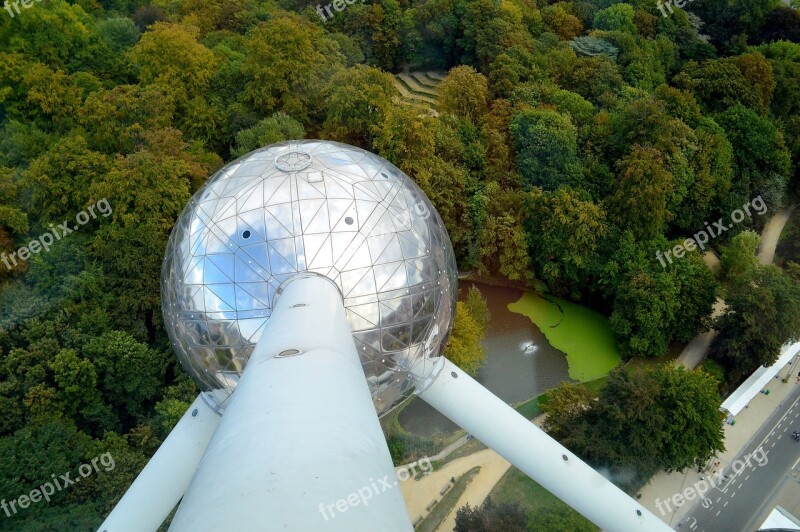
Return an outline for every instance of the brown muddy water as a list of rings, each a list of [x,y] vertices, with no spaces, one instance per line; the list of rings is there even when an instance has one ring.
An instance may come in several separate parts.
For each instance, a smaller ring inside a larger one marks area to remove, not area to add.
[[[527,317],[509,311],[507,305],[518,300],[524,292],[514,288],[495,286],[467,281],[459,281],[460,297],[465,296],[471,285],[477,286],[487,301],[491,315],[486,338],[483,343],[487,357],[485,366],[480,369],[476,379],[501,399],[511,404],[526,400],[558,385],[562,382],[569,380],[566,356],[551,346],[541,332]],[[402,426],[408,431],[429,437],[437,432],[444,434],[457,430],[457,426],[420,399],[415,399],[400,414],[399,419]]]

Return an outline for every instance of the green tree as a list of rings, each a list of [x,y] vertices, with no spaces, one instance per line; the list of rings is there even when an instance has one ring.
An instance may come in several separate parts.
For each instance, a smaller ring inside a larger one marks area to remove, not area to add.
[[[611,97],[625,85],[619,67],[606,55],[591,57],[574,58],[574,53],[570,48],[570,52],[574,59],[565,61],[559,60],[555,54],[550,59],[553,63],[552,70],[554,76],[563,89],[575,92],[594,104],[598,104],[604,99]]]
[[[449,340],[444,352],[447,358],[467,373],[475,375],[485,361],[485,353],[481,343],[485,337],[486,331],[486,325],[478,321],[483,319],[483,315],[473,316],[467,302],[457,301],[455,320]]]
[[[156,84],[175,96],[177,101],[185,103],[206,91],[212,78],[217,61],[214,53],[199,42],[197,28],[180,24],[157,22],[145,33],[131,52],[131,59],[138,66],[141,81],[143,85]]]
[[[632,34],[636,32],[636,27],[634,23],[634,6],[623,3],[617,3],[597,12],[594,17],[594,28],[601,30],[626,32]]]
[[[489,0],[467,0],[457,6],[455,13],[450,14],[459,17],[458,24],[461,35],[456,42],[461,52],[461,60],[457,63],[477,66],[477,47],[483,31],[492,20],[501,16],[501,11],[499,3]],[[454,11],[452,7],[447,6],[448,11]]]
[[[791,174],[791,155],[785,144],[783,135],[769,119],[759,116],[755,111],[736,104],[717,117],[717,121],[724,130],[733,148],[735,167],[739,176],[732,191],[731,202],[725,212],[729,212],[756,197],[761,196],[771,210],[779,208],[783,204],[787,183]]]
[[[413,177],[421,187],[425,188],[420,181],[419,173],[424,172],[428,166],[428,161],[435,157],[436,149],[436,141],[435,137],[436,121],[425,107],[417,104],[401,102],[389,108],[385,113],[383,123],[379,125],[376,136],[373,143],[379,154]]]
[[[476,285],[471,285],[464,300],[466,308],[472,318],[473,318],[480,328],[486,331],[491,317],[487,302],[480,290]]]
[[[119,72],[125,70],[120,60],[97,32],[95,22],[81,5],[68,3],[64,0],[51,0],[45,9],[27,9],[13,19],[6,18],[0,26],[0,49],[8,53],[20,52],[43,63],[70,73],[82,70],[99,71],[113,79]]]
[[[421,188],[432,202],[443,221],[456,252],[456,257],[460,264],[469,264],[476,259],[474,247],[479,236],[476,230],[477,221],[475,220],[474,211],[481,208],[467,190],[469,178],[466,170],[437,156],[429,161],[426,169],[418,173],[414,176]]]
[[[553,192],[547,192],[535,187],[529,193],[526,201],[528,244],[533,268],[537,278],[545,282],[550,290],[558,294],[571,294],[583,282],[590,263],[598,247],[598,241],[606,234],[607,228],[604,210],[591,202],[581,200],[580,195],[565,186]]]
[[[581,185],[581,170],[577,152],[577,132],[569,117],[551,110],[531,110],[520,113],[512,120],[510,129],[517,149],[517,165],[525,185],[541,187],[546,190],[553,190],[562,185]]]
[[[619,174],[613,186],[612,194],[606,199],[605,204],[609,219],[621,228],[630,230],[638,237],[644,239],[652,238],[661,233],[672,214],[668,210],[668,200],[674,189],[673,175],[665,166],[663,157],[657,150],[635,145],[628,156],[618,162]]]
[[[773,76],[773,71],[771,65],[761,53],[756,52],[741,55],[735,58],[735,63],[741,72],[747,83],[756,90],[759,97],[760,107],[765,110],[769,109],[776,83]]]
[[[763,109],[762,95],[757,86],[753,86],[744,75],[734,59],[718,59],[697,63],[693,61],[686,63],[674,80],[678,88],[690,91],[706,110],[714,112],[721,112],[733,105],[740,104],[746,107],[759,110]]]
[[[734,160],[733,149],[722,128],[710,118],[703,118],[699,126],[694,133],[697,149],[689,157],[689,166],[693,179],[687,189],[685,198],[675,209],[673,224],[687,231],[695,231],[707,221],[713,219],[727,210],[726,206],[731,204],[729,198],[734,176]]]
[[[327,117],[323,126],[324,131],[334,139],[359,145],[367,148],[372,146],[373,133],[383,121],[385,113],[399,93],[394,86],[392,76],[376,68],[358,65],[333,75],[327,88]]]
[[[486,26],[482,27],[477,36],[476,54],[479,68],[485,72],[500,54],[507,51],[527,51],[532,49],[534,41],[522,21],[521,13],[508,3],[501,5],[501,16],[489,20]]]
[[[489,532],[499,530],[510,532],[527,532],[527,516],[519,504],[503,503],[497,504],[488,496],[485,501],[478,507],[472,507],[468,504],[458,510],[456,514],[455,532]]]
[[[545,31],[553,32],[558,35],[560,39],[568,41],[583,33],[584,26],[580,19],[574,15],[567,12],[564,7],[566,4],[561,3],[545,6],[541,11]]]
[[[112,161],[105,155],[90,149],[87,142],[81,135],[62,137],[44,154],[32,162],[22,175],[22,183],[30,192],[30,208],[44,224],[51,223],[55,224],[74,216],[88,205],[90,197],[89,188],[95,179],[109,171]]]
[[[542,411],[547,414],[542,426],[551,436],[561,441],[570,435],[572,427],[581,420],[592,407],[595,397],[587,387],[581,383],[565,382],[555,389],[547,391],[547,400],[542,405]]]
[[[484,75],[479,73],[470,66],[460,66],[451,70],[448,75],[438,86],[439,96],[439,109],[443,112],[452,114],[456,116],[466,118],[474,122],[478,120],[487,112],[488,92],[488,82]]]
[[[246,59],[241,69],[247,80],[244,85],[247,98],[259,112],[268,113],[281,110],[305,123],[311,117],[318,116],[325,102],[319,96],[328,80],[341,65],[343,59],[337,43],[325,35],[322,29],[295,15],[281,14],[259,25],[249,33],[246,43]]]
[[[0,476],[3,480],[2,495],[7,500],[11,500],[51,479],[51,475],[72,472],[71,478],[75,478],[76,468],[83,460],[85,451],[90,444],[91,439],[76,430],[73,424],[66,420],[58,419],[50,419],[37,424],[31,424],[19,429],[11,436],[0,438],[0,450],[7,459],[0,466]],[[56,505],[62,504],[69,494],[69,490],[59,490],[52,496],[50,504]],[[41,510],[38,509],[47,505],[31,505],[30,514]]]
[[[677,288],[666,275],[652,274],[642,271],[637,271],[630,274],[620,283],[614,302],[614,309],[610,318],[611,327],[625,356],[663,356],[666,352],[673,333],[669,328],[675,321],[679,306]]]
[[[17,188],[13,181],[13,175],[12,170],[0,167],[0,253],[13,254],[14,237],[26,234],[28,230],[27,214],[16,206]],[[22,264],[10,264],[10,269],[4,262],[0,267],[0,281],[23,268]]]
[[[594,466],[607,469],[628,490],[638,489],[660,468],[682,469],[705,464],[716,452],[724,451],[723,434],[723,417],[718,408],[720,400],[715,379],[704,372],[692,371],[666,363],[654,369],[632,372],[614,370],[600,392],[599,401],[587,401],[587,394],[576,389],[558,395],[561,402],[558,411],[568,413],[554,418],[549,428],[578,454]]]
[[[232,155],[236,157],[242,156],[254,150],[280,141],[301,139],[305,137],[305,130],[301,124],[288,115],[282,112],[276,112],[268,118],[261,120],[252,127],[239,131],[236,135],[236,148],[232,150]]]
[[[119,85],[109,90],[101,89],[90,94],[84,102],[79,122],[87,131],[87,139],[93,148],[107,154],[119,153],[126,154],[135,151],[144,143],[145,132],[155,129],[162,129],[170,127],[176,115],[175,100],[168,89],[158,85]]]
[[[727,309],[716,321],[715,326],[719,333],[711,345],[710,356],[724,365],[731,373],[732,381],[762,365],[769,366],[777,360],[781,346],[788,342],[797,340],[800,333],[800,285],[787,274],[775,266],[762,266],[755,270],[751,276],[732,286],[726,299]]]
[[[81,420],[85,431],[91,433],[93,428],[98,427],[98,433],[117,428],[118,422],[98,390],[98,379],[97,372],[91,361],[79,357],[73,349],[62,349],[49,364],[54,376],[55,381],[66,409],[65,414],[72,418]]]
[[[504,189],[494,182],[489,182],[484,190],[486,201],[486,216],[483,222],[480,238],[480,248],[481,260],[477,270],[483,275],[499,273],[510,280],[521,281],[530,281],[532,277],[530,271],[530,259],[528,255],[527,235],[524,225],[524,194],[516,189]]]
[[[0,52],[0,100],[4,107],[4,117],[27,123],[32,131],[57,132],[62,135],[75,125],[75,118],[84,94],[98,88],[100,83],[96,76],[88,72],[68,73],[57,66],[50,66],[18,53]],[[36,149],[32,145],[29,150]],[[43,147],[38,147],[41,152]]]
[[[739,233],[733,237],[729,246],[723,246],[721,250],[721,256],[722,276],[730,280],[737,280],[750,279],[753,274],[759,265],[758,260],[756,255],[760,240],[759,234],[754,231],[750,230]]]
[[[24,123],[11,119],[7,119],[0,133],[0,165],[11,167],[23,167],[46,151],[55,139],[53,135],[47,133],[32,123]],[[9,198],[13,196],[1,196]]]
[[[89,341],[83,348],[83,353],[97,370],[97,383],[107,402],[114,407],[120,419],[129,421],[129,415],[135,418],[143,415],[147,410],[148,405],[152,408],[163,389],[166,365],[164,354],[149,348],[147,345],[137,342],[127,333],[117,331],[104,334]]]
[[[131,48],[136,44],[141,34],[139,30],[131,19],[123,17],[114,17],[97,22],[97,30],[99,35],[103,38],[106,43],[114,52],[118,53]]]
[[[660,264],[655,252],[673,247],[662,238],[651,242],[617,249],[619,263],[610,262],[606,275],[619,276],[608,284],[615,284],[616,291],[613,297],[613,311],[610,318],[611,327],[625,356],[663,356],[673,340],[688,341],[698,333],[708,328],[708,322],[716,297],[716,287],[712,273],[705,264],[697,251],[688,252],[686,257],[676,259],[671,263]],[[625,246],[623,240],[617,246]]]
[[[404,52],[402,45],[404,35],[413,31],[410,18],[403,12],[403,8],[398,0],[381,0],[370,5],[367,16],[371,36],[373,61],[377,66],[386,70],[392,69],[403,61]]]
[[[161,263],[169,232],[190,198],[190,190],[198,187],[219,163],[215,155],[207,153],[195,143],[186,144],[177,130],[155,130],[147,133],[144,145],[141,150],[115,160],[113,168],[90,186],[89,192],[94,200],[107,198],[114,211],[98,230],[92,243],[92,255],[103,268],[113,291],[119,299],[113,310],[117,316],[145,316],[150,329],[149,334],[153,335],[154,317],[160,312],[159,285]]]

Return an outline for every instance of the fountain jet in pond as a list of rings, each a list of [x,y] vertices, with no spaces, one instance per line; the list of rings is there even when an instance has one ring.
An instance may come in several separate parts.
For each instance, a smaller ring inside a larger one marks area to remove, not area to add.
[[[261,148],[223,167],[194,196],[172,231],[163,266],[162,298],[165,323],[180,362],[203,390],[99,530],[111,532],[156,530],[180,501],[170,529],[179,531],[264,530],[408,531],[413,529],[399,489],[385,489],[358,505],[348,497],[395,473],[378,418],[415,393],[603,529],[653,531],[670,529],[652,514],[441,355],[453,323],[457,290],[457,272],[451,243],[438,213],[413,181],[389,162],[363,149],[328,141],[292,141]],[[345,498],[349,507],[330,514],[320,510]]]

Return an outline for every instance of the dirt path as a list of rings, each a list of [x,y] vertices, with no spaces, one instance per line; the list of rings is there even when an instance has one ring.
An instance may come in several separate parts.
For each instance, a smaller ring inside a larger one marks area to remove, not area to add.
[[[410,517],[413,521],[419,516],[425,516],[429,512],[425,509],[431,501],[441,499],[440,491],[448,484],[451,478],[460,476],[474,467],[481,467],[480,471],[472,480],[468,489],[461,497],[451,513],[454,521],[455,510],[467,502],[474,504],[473,500],[485,491],[478,503],[479,505],[510,465],[492,450],[486,449],[448,463],[441,469],[423,477],[419,480],[409,480],[401,483],[400,485]],[[440,527],[440,530],[452,530],[452,525],[449,529]],[[503,471],[497,476],[500,469]]]
[[[474,454],[483,454],[482,459],[481,470],[472,480],[467,490],[463,493],[439,528],[436,532],[450,532],[454,530],[457,510],[468,504],[472,506],[480,506],[495,486],[512,465],[489,448]]]
[[[776,248],[782,231],[796,206],[794,205],[783,209],[777,213],[768,221],[761,234],[759,250],[757,252],[759,263],[763,265],[770,264],[774,261]],[[698,335],[689,342],[674,363],[693,369],[703,361],[717,332],[712,330]],[[707,253],[703,258],[712,269],[719,268],[719,261],[712,253]],[[725,305],[723,300],[717,299],[712,315],[712,319],[717,317],[724,311]]]
[[[796,206],[796,204],[783,209],[773,216],[767,223],[762,232],[760,244],[758,252],[758,259],[760,264],[765,265],[773,263],[778,242],[783,229],[784,228]]]
[[[682,365],[689,369],[693,369],[697,367],[705,357],[710,347],[711,343],[718,332],[713,329],[704,333],[699,334],[689,342],[675,361],[675,365]],[[717,299],[712,312],[712,320],[721,315],[725,308],[725,303],[722,299],[718,298]]]

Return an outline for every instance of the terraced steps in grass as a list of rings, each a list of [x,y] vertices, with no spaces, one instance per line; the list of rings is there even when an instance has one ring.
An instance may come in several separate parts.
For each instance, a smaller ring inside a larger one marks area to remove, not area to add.
[[[437,97],[436,89],[430,89],[423,86],[410,74],[396,74],[396,78],[406,85],[406,86],[412,93],[433,98]]]
[[[404,98],[426,104],[434,108],[437,106],[436,98],[416,93],[409,88],[402,80],[395,76],[393,80],[394,85]]]
[[[427,73],[417,72],[408,73],[414,80],[418,85],[432,92],[436,93],[439,82],[438,80],[433,80],[425,75]]]

